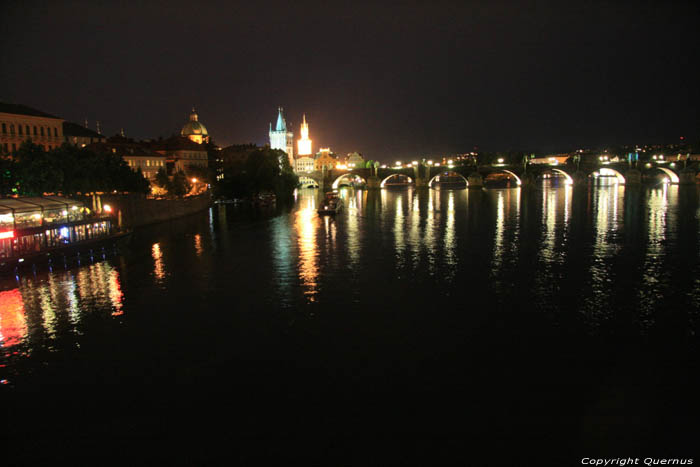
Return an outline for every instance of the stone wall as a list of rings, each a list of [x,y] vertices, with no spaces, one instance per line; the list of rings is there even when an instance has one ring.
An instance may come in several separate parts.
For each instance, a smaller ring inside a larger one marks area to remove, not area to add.
[[[105,195],[101,197],[103,207],[106,203],[111,207],[116,217],[121,210],[122,225],[127,228],[132,228],[165,221],[193,214],[207,209],[213,203],[210,194],[206,194],[181,200],[162,200],[150,199],[137,195]]]

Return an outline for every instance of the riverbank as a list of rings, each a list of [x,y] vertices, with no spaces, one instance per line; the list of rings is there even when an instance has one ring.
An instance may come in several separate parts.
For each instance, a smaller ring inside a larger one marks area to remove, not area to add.
[[[209,192],[202,195],[178,200],[158,199],[150,199],[137,195],[102,195],[102,205],[107,204],[111,206],[116,217],[121,211],[121,223],[124,228],[134,228],[166,221],[190,215],[204,210],[211,206],[213,201]]]

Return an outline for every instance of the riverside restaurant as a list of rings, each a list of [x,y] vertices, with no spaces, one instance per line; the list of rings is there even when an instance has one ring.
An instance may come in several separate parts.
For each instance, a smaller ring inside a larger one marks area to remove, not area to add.
[[[46,196],[44,197],[12,198],[0,198],[0,264],[10,260],[52,251],[83,242],[107,237],[111,234],[112,220],[107,216],[96,216],[87,208],[83,202],[56,196]],[[110,211],[107,206],[105,211]]]

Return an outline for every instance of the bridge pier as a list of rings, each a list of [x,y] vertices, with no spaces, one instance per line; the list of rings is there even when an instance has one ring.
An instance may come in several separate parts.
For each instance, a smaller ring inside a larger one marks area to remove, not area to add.
[[[381,179],[376,176],[372,176],[367,179],[367,183],[366,185],[367,189],[380,189],[381,187]]]
[[[424,177],[419,177],[415,179],[415,187],[418,188],[428,188],[429,179]]]
[[[586,185],[589,183],[589,179],[588,174],[585,173],[580,171],[576,171],[571,176],[573,183],[574,186],[581,186]]]
[[[640,171],[635,169],[628,169],[624,175],[625,179],[625,185],[640,185],[642,181],[642,175]]]
[[[537,177],[531,173],[525,173],[520,177],[521,179],[521,185],[523,188],[527,188],[534,187],[536,184],[536,179]]]
[[[697,182],[697,176],[695,170],[690,168],[685,168],[679,172],[679,185],[695,185]]]
[[[472,189],[479,189],[483,188],[484,184],[483,182],[483,178],[480,173],[475,172],[468,175],[467,180],[468,183],[467,188]]]

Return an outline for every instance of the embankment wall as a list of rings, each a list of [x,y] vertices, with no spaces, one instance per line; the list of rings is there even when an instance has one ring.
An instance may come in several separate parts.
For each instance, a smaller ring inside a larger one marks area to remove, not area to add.
[[[127,228],[133,228],[165,221],[193,214],[207,209],[212,203],[212,199],[209,194],[188,198],[181,200],[163,200],[149,199],[136,195],[102,195],[102,205],[110,204],[116,217],[121,210],[122,225]]]

